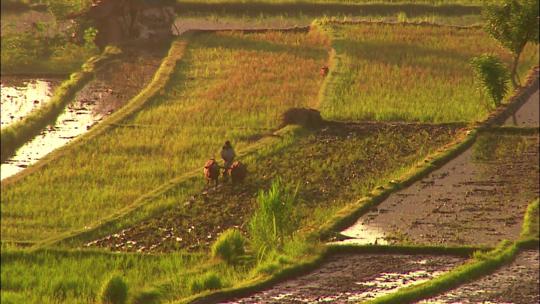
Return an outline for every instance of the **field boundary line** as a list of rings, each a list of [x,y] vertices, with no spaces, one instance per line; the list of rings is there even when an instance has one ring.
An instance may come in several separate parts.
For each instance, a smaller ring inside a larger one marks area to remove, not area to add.
[[[8,186],[20,180],[30,174],[46,166],[52,161],[63,156],[74,149],[88,142],[109,129],[114,128],[114,124],[120,122],[143,108],[148,101],[155,96],[161,93],[177,63],[182,57],[187,44],[184,40],[179,38],[173,41],[168,53],[162,61],[149,84],[126,104],[119,110],[115,112],[99,123],[86,133],[75,139],[66,145],[52,152],[40,160],[30,167],[12,176],[7,178],[1,182],[2,187]]]
[[[80,70],[71,74],[67,80],[63,81],[61,85],[56,89],[51,99],[40,107],[33,110],[21,120],[14,123],[0,130],[1,135],[1,155],[0,160],[2,163],[14,155],[18,149],[38,135],[44,129],[50,124],[55,123],[58,117],[69,103],[73,102],[77,93],[94,78],[95,72],[105,65],[121,55],[121,51],[114,47],[107,47],[100,55],[94,56],[87,60],[82,66]]]

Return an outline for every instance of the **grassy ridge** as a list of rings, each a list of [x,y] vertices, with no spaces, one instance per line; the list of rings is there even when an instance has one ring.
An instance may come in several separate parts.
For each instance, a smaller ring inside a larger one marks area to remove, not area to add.
[[[333,38],[333,46],[336,51],[336,69],[330,74],[333,79],[330,90],[333,94],[322,107],[322,112],[327,118],[343,120],[401,120],[433,122],[467,122],[484,119],[492,108],[486,98],[476,88],[469,62],[471,58],[483,53],[494,53],[503,58],[506,62],[510,62],[510,54],[500,47],[479,28],[463,29],[422,25],[405,25],[371,24],[364,23],[356,25],[329,24],[328,29]],[[531,46],[526,49],[521,66],[522,73],[538,61],[538,49]]]
[[[287,33],[269,32],[245,35],[237,33],[203,34],[194,37],[183,61],[178,66],[171,80],[160,96],[153,98],[144,111],[136,113],[108,131],[69,152],[69,156],[54,160],[49,165],[8,187],[2,187],[2,239],[36,240],[49,237],[59,232],[81,227],[129,204],[143,194],[162,185],[174,177],[199,167],[206,159],[215,155],[223,138],[230,138],[240,150],[255,136],[277,127],[280,113],[292,106],[316,106],[318,88],[322,80],[317,71],[326,61],[325,37],[317,33]],[[83,193],[71,189],[86,189]]]
[[[64,81],[59,88],[56,89],[50,101],[26,116],[22,120],[12,124],[1,130],[1,162],[3,162],[15,154],[16,150],[41,132],[46,126],[54,123],[59,115],[63,112],[67,104],[72,101],[78,90],[79,90],[93,78],[95,69],[98,68],[120,54],[120,49],[109,47],[99,56],[93,57],[84,64],[81,71],[72,74],[69,80]]]

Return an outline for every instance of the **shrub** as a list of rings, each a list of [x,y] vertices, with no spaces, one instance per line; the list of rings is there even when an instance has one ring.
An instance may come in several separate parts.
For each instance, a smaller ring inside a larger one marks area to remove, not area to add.
[[[480,88],[486,92],[496,106],[500,105],[501,101],[507,92],[510,77],[507,69],[500,59],[491,55],[484,54],[474,58],[471,61],[476,77],[480,83]]]
[[[161,303],[161,293],[157,290],[144,290],[146,291],[142,291],[134,296],[131,301],[131,304],[157,304]]]
[[[291,108],[282,114],[282,127],[291,124],[295,124],[310,128],[313,128],[321,126],[323,122],[320,112],[314,109],[302,108]]]
[[[237,261],[239,256],[244,255],[244,250],[245,240],[239,230],[235,229],[228,229],[222,233],[212,246],[211,252],[213,257],[221,259],[229,263],[233,263]]]
[[[191,282],[190,287],[191,292],[193,293],[197,293],[201,292],[205,290],[213,290],[221,288],[223,284],[220,277],[215,273],[214,272],[210,272],[198,277],[194,278]]]
[[[250,236],[250,240],[260,259],[268,252],[282,247],[286,238],[291,237],[297,226],[294,214],[294,206],[296,199],[296,191],[292,191],[291,187],[283,185],[280,179],[275,179],[271,187],[267,192],[263,191],[259,192],[257,200],[259,205],[253,216],[249,222],[248,231]]]
[[[100,299],[102,304],[122,304],[126,303],[127,296],[127,292],[128,288],[122,277],[118,276],[112,276],[103,287],[101,293]]]

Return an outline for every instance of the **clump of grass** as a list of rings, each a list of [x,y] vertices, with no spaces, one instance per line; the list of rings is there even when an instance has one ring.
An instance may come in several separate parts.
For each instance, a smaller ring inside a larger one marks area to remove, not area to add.
[[[106,282],[102,288],[100,295],[101,304],[125,304],[127,299],[128,289],[128,285],[124,282],[123,278],[117,275],[114,275]]]
[[[231,228],[223,232],[219,237],[214,243],[211,249],[212,257],[220,259],[230,264],[232,264],[236,262],[240,256],[244,254],[245,250],[244,248],[246,241],[238,229]]]
[[[162,303],[162,294],[158,290],[154,289],[150,290],[144,290],[134,295],[130,302],[130,304],[158,304]]]
[[[540,238],[540,231],[539,208],[539,204],[540,200],[537,199],[531,203],[528,207],[525,214],[523,226],[521,234],[521,238]]]
[[[264,256],[269,251],[281,248],[286,240],[291,237],[297,227],[297,223],[295,217],[295,208],[297,189],[293,191],[290,185],[285,184],[278,178],[273,181],[269,191],[260,191],[257,198],[258,207],[249,222],[248,229],[251,243],[254,249],[260,257]]]
[[[190,291],[195,294],[207,290],[214,290],[222,288],[224,284],[223,283],[221,277],[217,273],[213,272],[209,272],[194,278],[190,281]]]

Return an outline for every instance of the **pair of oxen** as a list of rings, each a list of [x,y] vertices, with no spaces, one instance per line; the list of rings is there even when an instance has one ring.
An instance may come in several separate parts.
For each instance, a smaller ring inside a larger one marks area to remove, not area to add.
[[[227,181],[229,176],[233,184],[236,184],[243,181],[247,174],[247,169],[245,165],[239,161],[234,161],[231,166],[227,167],[221,167],[215,159],[209,159],[206,163],[204,167],[204,175],[206,179],[208,185],[213,182],[217,186],[219,182],[219,178],[221,169],[223,169],[222,175],[224,180]]]

